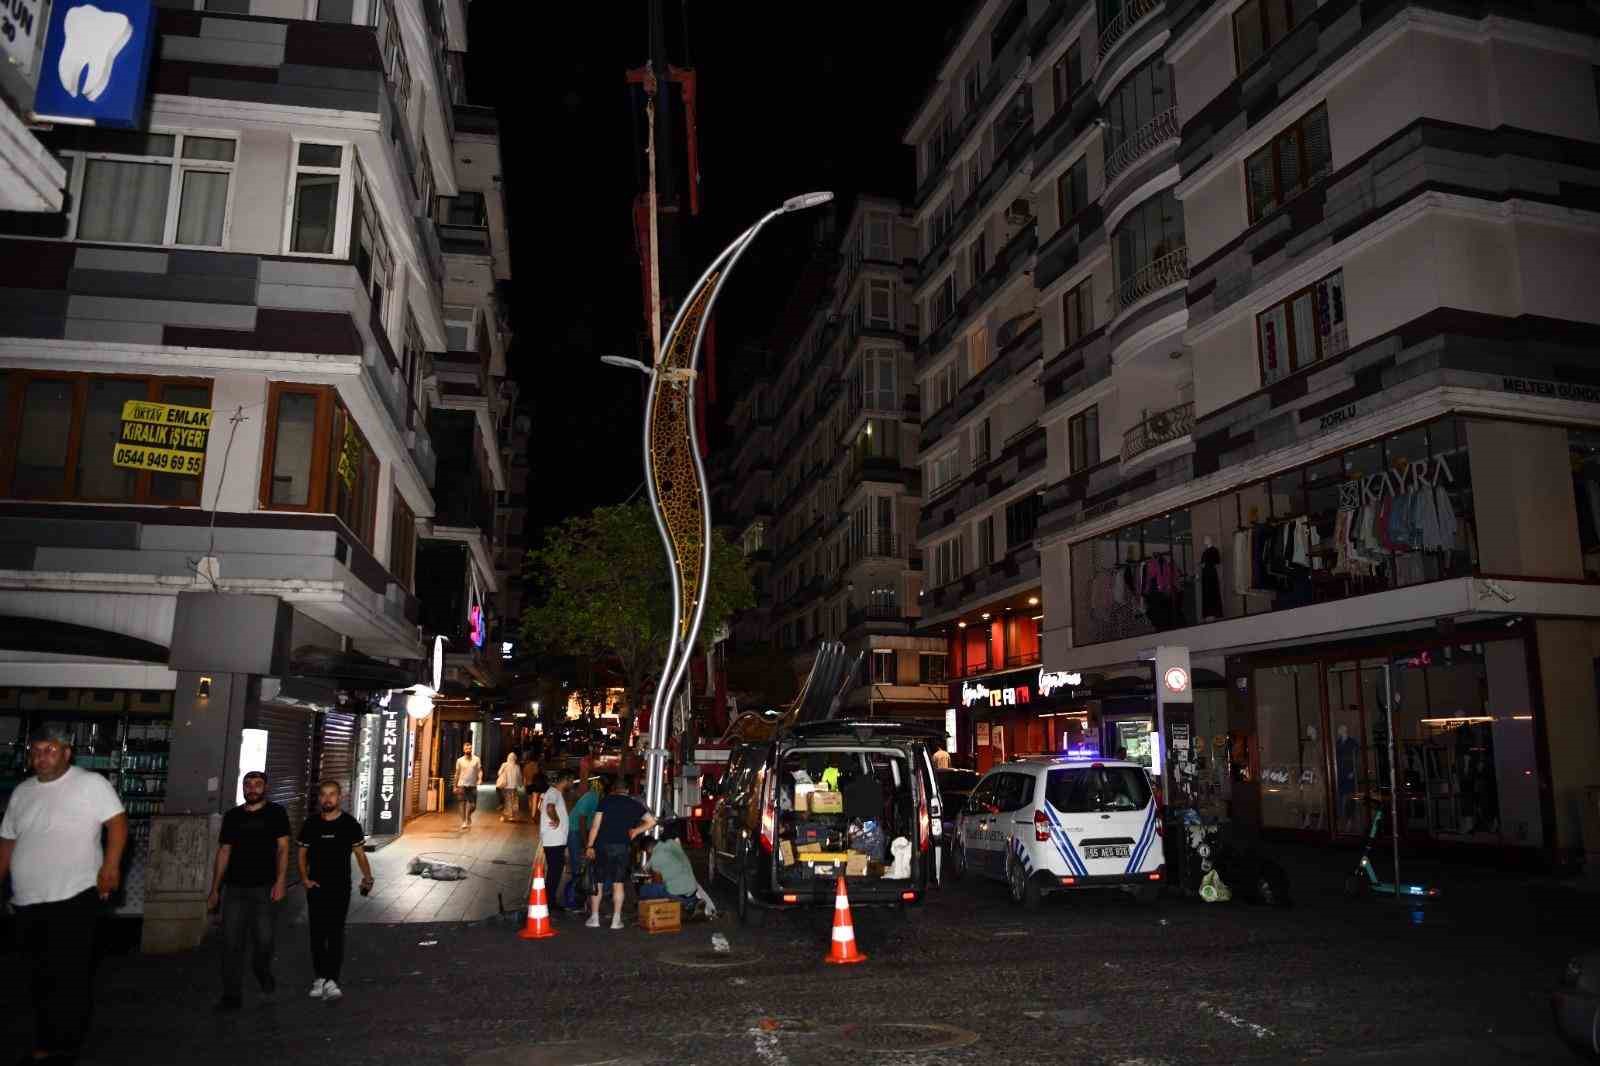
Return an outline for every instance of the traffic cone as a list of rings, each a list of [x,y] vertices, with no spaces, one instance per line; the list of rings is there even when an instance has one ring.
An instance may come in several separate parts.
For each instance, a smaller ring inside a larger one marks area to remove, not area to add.
[[[867,956],[857,950],[845,881],[841,874],[837,881],[835,912],[830,951],[824,962],[831,964],[852,964],[866,961]]]
[[[534,863],[525,925],[518,935],[522,939],[538,939],[552,937],[557,935],[551,924],[545,882],[545,869],[543,855],[536,856]]]

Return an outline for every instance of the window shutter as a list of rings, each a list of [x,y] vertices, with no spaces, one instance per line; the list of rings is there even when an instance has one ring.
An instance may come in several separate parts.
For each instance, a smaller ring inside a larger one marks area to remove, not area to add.
[[[1281,135],[1276,145],[1278,167],[1279,187],[1284,195],[1288,195],[1299,187],[1301,179],[1300,151],[1302,139],[1300,132],[1297,128],[1291,128]]]
[[[1302,126],[1305,143],[1305,158],[1308,171],[1305,179],[1308,184],[1331,170],[1331,148],[1326,107],[1319,107],[1308,116]]]
[[[1271,171],[1272,151],[1269,147],[1246,160],[1247,187],[1249,196],[1251,222],[1257,221],[1276,206],[1274,192],[1273,177]]]

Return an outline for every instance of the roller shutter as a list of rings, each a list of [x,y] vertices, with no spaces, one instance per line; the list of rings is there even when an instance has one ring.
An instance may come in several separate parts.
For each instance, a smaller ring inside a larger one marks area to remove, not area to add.
[[[353,812],[356,800],[355,780],[360,732],[360,719],[354,714],[331,712],[319,716],[318,763],[316,781],[337,780],[343,789],[345,811]]]
[[[268,777],[268,799],[283,806],[288,814],[293,834],[296,839],[307,810],[307,797],[312,785],[312,748],[314,732],[314,717],[302,709],[272,704],[262,704],[255,709],[253,726],[268,731],[266,770]]]

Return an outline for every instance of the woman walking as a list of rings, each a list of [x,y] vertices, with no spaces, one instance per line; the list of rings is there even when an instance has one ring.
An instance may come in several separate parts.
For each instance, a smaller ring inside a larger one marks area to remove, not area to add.
[[[508,751],[497,775],[496,787],[501,799],[500,821],[518,821],[519,802],[518,793],[522,778],[515,751]]]

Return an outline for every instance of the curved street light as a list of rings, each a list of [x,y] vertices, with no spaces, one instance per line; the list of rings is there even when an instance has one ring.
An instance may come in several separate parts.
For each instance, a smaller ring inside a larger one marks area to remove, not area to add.
[[[670,639],[652,709],[646,761],[645,804],[660,813],[671,703],[686,672],[703,621],[710,564],[711,519],[704,467],[697,446],[694,394],[701,346],[710,311],[729,274],[761,229],[775,217],[826,204],[834,198],[832,192],[814,192],[792,197],[744,231],[717,256],[693,286],[673,320],[652,367],[622,356],[602,356],[603,363],[640,370],[651,378],[644,416],[644,436],[648,497],[667,554],[673,597]]]

